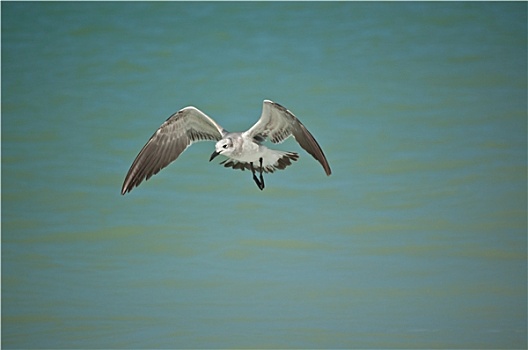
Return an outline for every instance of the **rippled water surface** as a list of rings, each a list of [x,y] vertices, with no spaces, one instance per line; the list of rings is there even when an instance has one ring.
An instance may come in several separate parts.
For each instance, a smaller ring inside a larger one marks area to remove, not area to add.
[[[526,259],[527,3],[185,3],[68,3],[2,2],[2,348],[290,348],[526,348]],[[194,144],[172,165],[124,197],[118,193],[129,165],[152,133],[172,113],[188,104],[199,107],[231,131],[245,130],[257,120],[266,97],[286,106],[312,131],[327,155],[334,174],[328,178],[321,167],[291,139],[276,148],[300,153],[301,159],[288,169],[266,176],[266,189],[260,192],[247,172],[229,170],[208,161],[213,143]]]

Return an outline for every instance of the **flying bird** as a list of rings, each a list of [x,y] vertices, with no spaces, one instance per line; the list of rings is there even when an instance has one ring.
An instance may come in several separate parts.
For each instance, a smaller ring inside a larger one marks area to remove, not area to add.
[[[123,195],[139,185],[143,180],[147,180],[174,161],[191,144],[198,141],[216,141],[215,150],[211,155],[209,161],[222,154],[228,158],[221,162],[224,166],[242,170],[247,169],[251,171],[253,180],[261,191],[265,187],[263,173],[272,173],[278,169],[283,169],[290,165],[300,157],[297,153],[270,149],[262,144],[267,138],[273,143],[281,143],[292,135],[301,147],[315,158],[322,166],[327,176],[331,175],[331,170],[327,160],[320,146],[312,135],[293,113],[277,103],[264,99],[262,113],[259,120],[248,130],[244,132],[229,132],[200,110],[192,106],[186,107],[173,114],[158,128],[139,153],[132,164],[125,178],[121,191]]]

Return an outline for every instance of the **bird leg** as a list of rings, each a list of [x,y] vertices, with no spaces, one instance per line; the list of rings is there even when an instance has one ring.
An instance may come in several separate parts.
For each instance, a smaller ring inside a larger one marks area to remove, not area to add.
[[[260,174],[260,180],[256,177],[255,170],[253,164],[253,162],[250,162],[250,168],[252,172],[253,178],[259,189],[262,190],[264,189],[264,185],[262,173],[262,167],[261,165]],[[260,158],[260,162],[262,165],[262,158]]]
[[[263,158],[261,157],[259,158],[260,168],[260,181],[262,186],[261,190],[263,190],[265,186],[263,176]]]

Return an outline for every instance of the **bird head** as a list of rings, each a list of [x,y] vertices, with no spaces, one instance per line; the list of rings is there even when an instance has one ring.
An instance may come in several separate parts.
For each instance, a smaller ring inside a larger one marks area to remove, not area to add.
[[[219,141],[215,144],[215,151],[211,154],[210,161],[211,161],[217,156],[221,154],[227,156],[228,156],[234,151],[233,142],[231,138],[226,138]]]

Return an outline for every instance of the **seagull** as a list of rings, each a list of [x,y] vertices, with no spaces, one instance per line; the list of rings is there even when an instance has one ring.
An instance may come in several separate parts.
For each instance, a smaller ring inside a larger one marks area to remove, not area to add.
[[[186,107],[173,114],[158,128],[139,153],[132,164],[125,178],[121,191],[122,196],[154,175],[178,158],[181,153],[194,142],[203,141],[216,141],[215,150],[211,155],[209,161],[220,155],[228,157],[219,164],[235,169],[250,170],[257,186],[261,191],[265,187],[263,173],[272,173],[278,169],[283,169],[290,165],[300,157],[297,153],[270,149],[262,144],[267,138],[273,143],[281,143],[292,135],[302,148],[314,157],[322,166],[327,176],[331,175],[331,169],[321,148],[313,136],[300,121],[296,118],[294,114],[279,104],[269,100],[264,100],[262,113],[259,120],[248,130],[244,132],[229,132],[204,113],[195,107],[191,106]],[[259,177],[255,176],[258,170]]]

